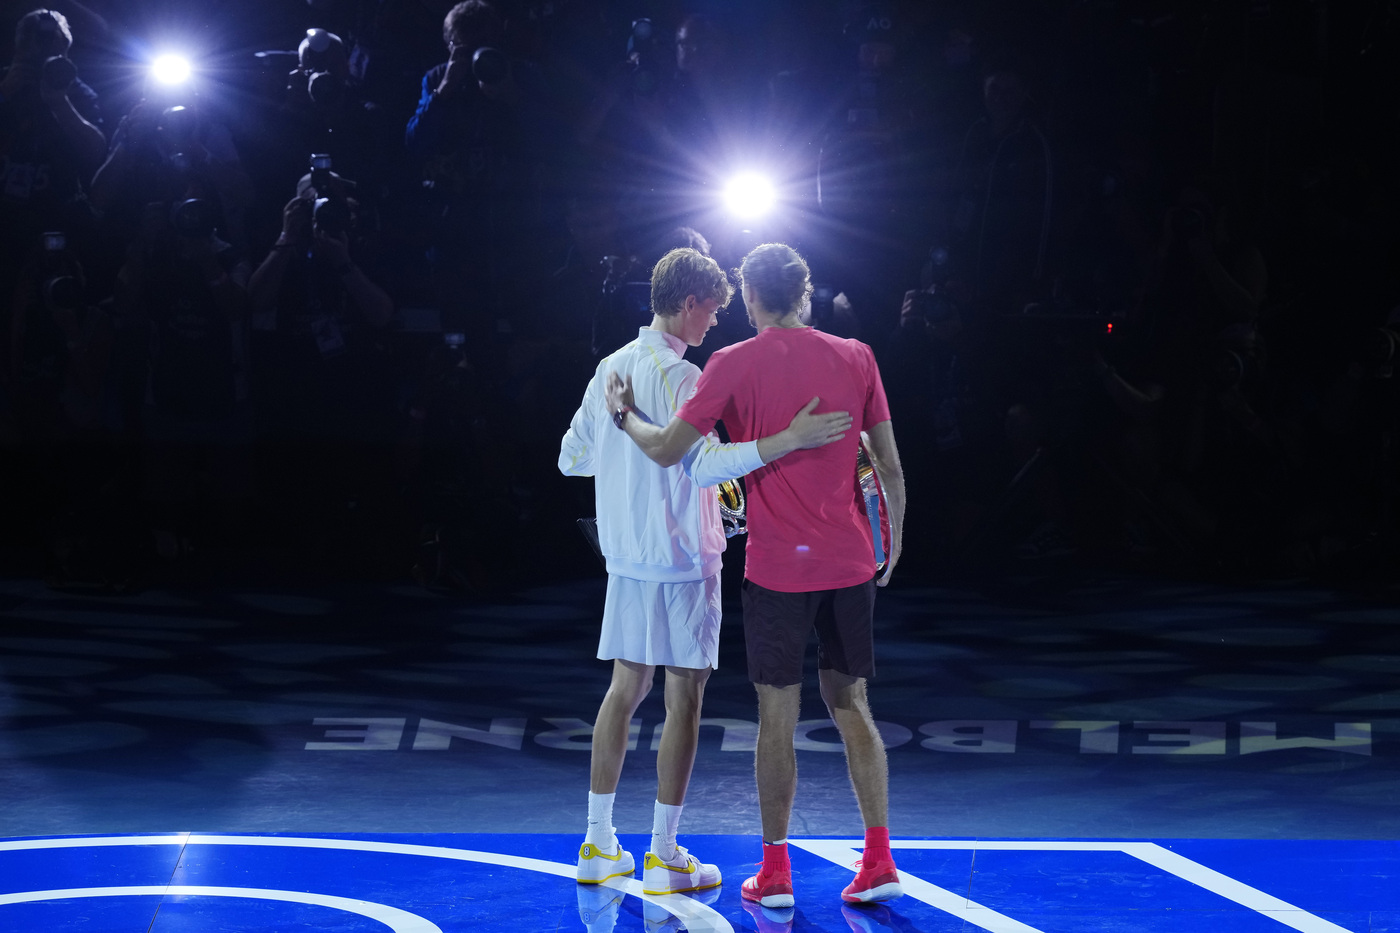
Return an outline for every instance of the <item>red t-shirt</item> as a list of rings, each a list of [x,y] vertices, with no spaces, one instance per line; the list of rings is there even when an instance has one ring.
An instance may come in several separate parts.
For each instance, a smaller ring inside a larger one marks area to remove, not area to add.
[[[732,442],[756,440],[781,431],[814,396],[821,397],[816,413],[847,410],[854,421],[842,440],[816,449],[796,451],[746,475],[748,539],[745,577],[766,588],[786,592],[804,592],[853,586],[871,579],[875,573],[872,533],[856,473],[856,453],[860,432],[889,419],[888,404],[872,350],[858,341],[838,338],[811,328],[768,327],[755,337],[715,352],[706,364],[695,393],[676,414],[704,435],[722,420]]]

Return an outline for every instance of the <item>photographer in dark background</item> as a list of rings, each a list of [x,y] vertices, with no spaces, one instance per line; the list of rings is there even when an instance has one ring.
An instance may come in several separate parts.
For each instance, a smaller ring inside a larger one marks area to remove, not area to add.
[[[324,153],[331,157],[336,173],[355,180],[360,201],[383,203],[403,166],[398,131],[387,112],[371,99],[350,79],[348,49],[341,37],[324,29],[312,28],[297,46],[297,67],[288,73],[284,98],[271,113],[257,142],[263,170],[269,178],[284,179],[304,164],[305,153]]]
[[[209,118],[197,92],[188,84],[172,87],[148,86],[144,95],[121,120],[114,134],[109,155],[92,178],[92,203],[101,214],[107,243],[126,244],[144,224],[145,206],[154,201],[172,202],[197,198],[213,211],[217,227],[230,242],[247,249],[246,215],[253,187],[228,127]]]
[[[360,224],[359,206],[347,181],[314,169],[310,186],[284,206],[282,232],[248,282],[253,322],[253,388],[259,440],[259,468],[270,516],[286,528],[287,536],[319,554],[347,539],[345,532],[392,490],[388,458],[394,390],[386,380],[387,364],[381,336],[394,313],[393,299],[376,281],[381,275],[365,269],[376,257]]]
[[[246,284],[255,358],[246,396],[234,395],[262,446],[250,550],[336,539],[390,576],[413,566],[412,529],[445,529],[460,543],[486,533],[502,552],[544,540],[564,562],[573,530],[545,525],[574,509],[572,492],[532,462],[558,438],[555,380],[589,361],[593,335],[631,314],[626,281],[645,279],[653,243],[682,224],[704,232],[720,262],[754,236],[780,237],[814,259],[813,323],[875,344],[895,417],[909,425],[907,466],[929,539],[909,541],[906,565],[935,574],[962,563],[994,569],[1015,558],[1266,573],[1381,566],[1396,546],[1393,375],[1397,184],[1390,173],[1400,41],[1375,4],[1327,5],[1327,24],[1279,4],[1143,16],[1136,4],[1048,2],[643,2],[628,10],[594,2],[337,0],[314,5],[268,0],[209,10],[181,0],[112,2],[99,15],[73,1],[59,6],[83,35],[73,49],[62,15],[7,6],[18,43],[0,82],[3,338],[0,471],[18,478],[36,462],[35,398],[70,421],[90,402],[120,439],[138,438],[158,411],[143,404],[158,363],[165,400],[205,398],[239,362],[223,326],[180,329],[139,308],[170,301],[130,285],[142,275],[213,317],[215,270],[176,246],[171,210],[193,199],[213,216],[213,256],[237,284],[241,255],[264,258]],[[63,231],[84,295],[45,304],[30,261],[44,231]],[[719,193],[739,169],[766,172],[778,183],[778,207],[764,218],[728,216]],[[181,44],[196,61],[191,80],[160,85],[137,58]],[[453,572],[419,574],[425,582],[480,588],[503,573],[463,547]],[[170,530],[172,510],[154,503],[123,525]],[[472,503],[473,471],[493,473],[492,509]],[[88,385],[103,342],[111,344],[99,394],[59,388]],[[125,116],[106,149],[98,97]],[[12,523],[20,552],[46,526]],[[164,350],[151,357],[148,336],[165,326]],[[387,449],[396,439],[404,458],[394,474]]]
[[[96,93],[78,77],[77,68],[67,54],[74,40],[67,20],[62,14],[47,10],[35,10],[22,16],[14,27],[13,56],[0,77],[0,207],[4,223],[0,225],[0,294],[8,295],[15,284],[16,260],[27,254],[43,230],[65,230],[73,249],[91,249],[95,223],[86,200],[88,184],[107,147]]]
[[[197,198],[172,202],[152,201],[143,210],[141,235],[132,245],[117,280],[116,312],[127,328],[147,335],[149,350],[142,426],[145,499],[158,554],[167,561],[190,557],[193,552],[217,547],[224,552],[241,541],[242,523],[253,496],[250,453],[252,436],[247,357],[248,296],[246,291],[250,267],[244,255],[218,236],[216,211],[211,203]]]
[[[405,137],[410,168],[419,183],[419,202],[411,235],[425,247],[433,286],[432,297],[453,327],[486,339],[499,332],[508,334],[515,311],[510,295],[529,278],[523,270],[533,267],[540,233],[542,172],[551,139],[546,100],[534,69],[510,56],[501,46],[505,37],[502,14],[487,0],[464,0],[449,11],[441,28],[450,58],[424,75],[419,106],[408,124]]]

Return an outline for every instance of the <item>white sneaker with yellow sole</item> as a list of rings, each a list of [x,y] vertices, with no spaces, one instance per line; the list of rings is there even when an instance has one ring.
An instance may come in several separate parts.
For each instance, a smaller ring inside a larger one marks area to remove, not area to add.
[[[580,849],[577,865],[577,882],[585,884],[597,884],[615,877],[633,875],[635,870],[634,858],[619,845],[616,853],[607,854],[596,845],[585,842]]]
[[[645,895],[659,895],[681,893],[716,887],[722,883],[721,874],[717,866],[700,862],[683,847],[677,846],[677,857],[670,862],[664,861],[653,852],[648,852],[644,861],[643,888]]]

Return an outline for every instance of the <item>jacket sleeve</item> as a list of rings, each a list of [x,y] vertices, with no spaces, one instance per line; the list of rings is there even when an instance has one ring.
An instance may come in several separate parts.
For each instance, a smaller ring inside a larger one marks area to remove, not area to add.
[[[420,99],[415,112],[408,122],[405,133],[405,145],[410,157],[420,161],[425,158],[440,137],[442,120],[440,112],[443,108],[442,102],[437,99],[435,90],[440,82],[443,70],[441,65],[431,70],[423,77],[420,92]]]
[[[590,382],[580,406],[572,418],[570,426],[562,438],[558,466],[563,474],[573,476],[593,476],[596,472],[595,458],[595,436],[598,425],[596,414],[603,411],[603,407],[596,377]]]
[[[714,486],[721,482],[742,476],[763,465],[757,447],[758,441],[724,444],[713,433],[699,439],[685,455],[681,462],[686,473],[697,485],[704,487]]]

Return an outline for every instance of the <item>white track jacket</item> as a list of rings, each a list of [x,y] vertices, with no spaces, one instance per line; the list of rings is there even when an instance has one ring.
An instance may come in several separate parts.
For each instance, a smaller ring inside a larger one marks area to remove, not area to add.
[[[661,582],[698,581],[719,572],[725,541],[714,484],[742,475],[762,465],[755,440],[741,444],[721,444],[713,433],[697,441],[679,464],[666,469],[652,462],[614,422],[606,406],[604,386],[610,372],[632,377],[634,406],[654,422],[664,425],[694,392],[701,369],[681,358],[686,346],[679,338],[643,326],[637,338],[600,362],[560,446],[559,469],[568,476],[594,476],[599,541],[609,573],[634,579]]]

